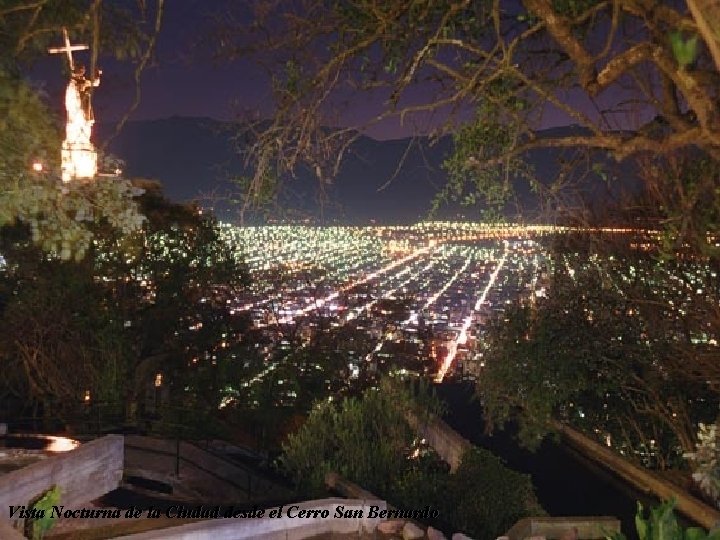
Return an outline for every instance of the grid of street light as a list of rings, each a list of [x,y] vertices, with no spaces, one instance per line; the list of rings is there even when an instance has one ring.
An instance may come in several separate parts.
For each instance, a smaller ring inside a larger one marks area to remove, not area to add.
[[[237,399],[253,405],[253,389],[262,389],[262,383],[274,385],[279,405],[290,405],[300,398],[281,368],[287,367],[324,378],[328,398],[374,383],[379,375],[423,378],[440,382],[449,378],[482,376],[485,333],[490,321],[500,318],[514,300],[533,305],[548,294],[551,278],[564,273],[571,281],[592,271],[600,272],[609,286],[623,295],[628,282],[640,280],[657,303],[667,307],[666,320],[678,321],[678,337],[685,314],[699,311],[698,302],[710,303],[720,295],[717,274],[701,260],[684,260],[681,272],[650,257],[645,263],[600,256],[592,250],[574,253],[572,249],[550,256],[546,250],[558,236],[578,231],[568,228],[468,223],[423,223],[407,227],[322,227],[300,226],[235,227],[223,224],[222,233],[227,241],[238,247],[238,256],[248,263],[253,285],[238,294],[228,310],[249,317],[254,331],[260,334],[260,369],[237,388],[229,388],[222,407]],[[658,247],[655,232],[622,229],[582,230],[614,238],[637,253]],[[317,343],[332,333],[338,339],[329,348],[344,361],[346,367],[327,369],[318,358],[329,351],[317,348]],[[716,348],[720,338],[708,330],[690,336],[697,347]],[[641,459],[652,459],[653,448],[639,449]],[[582,421],[584,411],[576,408],[569,412]],[[598,436],[609,445],[615,443],[596,429]],[[627,312],[639,316],[637,308]]]
[[[223,225],[222,230],[227,240],[240,248],[252,275],[252,285],[230,307],[231,311],[249,313],[254,328],[266,332],[271,345],[265,349],[266,368],[242,386],[251,386],[276,369],[280,361],[279,350],[305,347],[322,328],[350,327],[363,333],[374,346],[366,355],[348,358],[350,378],[357,377],[361,371],[407,376],[424,376],[440,382],[446,377],[467,369],[469,361],[482,353],[474,346],[487,320],[519,295],[532,299],[541,294],[547,277],[540,272],[545,260],[543,248],[534,238],[559,231],[555,228],[461,223],[423,223],[407,227],[320,227],[298,226],[237,227]],[[277,336],[286,336],[290,326],[301,336],[300,342],[292,345]]]

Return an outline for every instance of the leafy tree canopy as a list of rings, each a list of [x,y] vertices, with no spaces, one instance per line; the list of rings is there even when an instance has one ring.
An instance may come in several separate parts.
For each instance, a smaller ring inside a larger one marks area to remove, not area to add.
[[[718,405],[716,364],[718,359],[716,343],[718,290],[715,268],[668,260],[662,264],[646,253],[616,252],[606,259],[564,247],[552,263],[554,268],[547,297],[514,306],[491,325],[484,346],[484,367],[477,384],[489,419],[501,425],[510,419],[519,422],[521,439],[532,446],[553,429],[554,421],[562,420],[605,442],[609,439],[615,448],[655,468],[680,465],[682,453],[694,450],[697,423],[715,419]]]
[[[249,321],[228,311],[227,302],[248,284],[249,274],[235,247],[222,238],[214,219],[200,214],[197,208],[170,203],[162,197],[158,184],[138,182],[145,192],[138,201],[148,220],[143,230],[127,235],[108,225],[92,227],[93,240],[86,258],[80,262],[56,260],[33,245],[29,226],[6,227],[0,236],[4,265],[0,272],[0,319],[7,330],[0,340],[0,359],[10,376],[1,390],[49,407],[59,416],[72,419],[78,412],[86,391],[90,391],[91,403],[111,404],[128,410],[130,417],[157,373],[162,373],[164,384],[174,387],[170,394],[172,405],[215,412],[229,384],[239,384],[248,371],[255,368],[253,349],[242,340]]]

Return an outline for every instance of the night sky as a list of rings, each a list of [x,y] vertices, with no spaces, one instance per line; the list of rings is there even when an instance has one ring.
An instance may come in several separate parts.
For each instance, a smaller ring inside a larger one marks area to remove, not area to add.
[[[214,59],[211,44],[214,22],[213,17],[230,9],[239,16],[247,15],[239,11],[240,3],[227,0],[173,0],[165,3],[162,29],[158,38],[154,59],[143,72],[141,78],[141,103],[131,117],[132,120],[149,120],[179,116],[208,117],[223,120],[236,119],[244,108],[268,111],[266,99],[268,80],[263,70],[251,59],[230,62]],[[100,56],[99,66],[103,71],[101,85],[93,99],[96,115],[100,121],[114,121],[120,119],[133,104],[135,93],[134,66]],[[38,63],[31,76],[36,83],[43,86],[53,101],[58,103],[58,110],[62,109],[63,92],[67,82],[63,72],[63,59],[58,55],[49,56]],[[76,59],[88,64],[89,52],[76,53]],[[155,15],[151,10],[147,16],[150,23]],[[60,46],[61,38],[58,34],[57,41]],[[78,41],[71,35],[71,41]]]
[[[251,26],[253,18],[246,0],[167,0],[153,59],[141,74],[139,107],[127,118],[136,125],[126,125],[118,135],[112,125],[127,116],[135,99],[134,64],[100,56],[98,63],[103,72],[101,85],[92,95],[97,124],[93,134],[94,144],[125,160],[128,175],[159,180],[170,200],[200,199],[224,219],[232,219],[236,213],[216,203],[217,196],[237,190],[226,179],[249,173],[240,156],[217,133],[214,122],[196,121],[205,118],[222,121],[239,121],[249,117],[270,118],[273,106],[268,68],[275,67],[269,55],[230,61],[230,51],[220,43],[219,21],[230,22],[239,29]],[[342,113],[333,125],[356,128],[373,139],[353,148],[354,161],[347,157],[331,188],[320,191],[315,177],[300,167],[298,177],[282,184],[283,198],[279,207],[334,217],[318,201],[328,195],[343,221],[364,223],[371,219],[411,222],[427,214],[432,199],[447,179],[441,165],[449,153],[450,141],[426,150],[415,149],[403,163],[401,174],[394,178],[397,167],[407,148],[407,141],[386,142],[432,131],[445,124],[447,111],[438,110],[432,115],[413,117],[402,126],[396,117],[363,128],[384,110],[388,92],[356,95],[344,89],[335,101]],[[63,56],[47,54],[35,64],[27,76],[44,91],[60,122],[65,118],[64,95],[68,78]],[[564,91],[557,96],[582,110],[585,115],[596,120],[600,110],[634,96],[616,85],[591,102],[583,91]],[[633,129],[646,122],[650,115],[634,106],[634,111],[606,119],[605,129]],[[557,173],[554,153],[535,152],[532,164],[542,178],[553,178]],[[540,129],[572,125],[572,118],[545,103]],[[407,103],[430,103],[437,87],[417,85],[406,92]],[[147,0],[145,33],[153,32],[156,0]],[[89,65],[90,52],[76,53],[76,61]],[[252,35],[239,33],[230,39],[247,43]],[[138,0],[114,0],[136,10]],[[143,121],[170,119],[155,126]],[[391,189],[377,191],[393,178]],[[58,34],[52,43],[60,46],[62,39]],[[73,44],[80,38],[70,35]]]
[[[162,29],[158,39],[154,60],[144,71],[141,78],[141,102],[129,120],[152,120],[176,116],[207,117],[219,120],[236,120],[250,112],[266,117],[272,112],[272,104],[269,100],[269,77],[255,59],[248,58],[232,61],[217,58],[215,53],[220,49],[216,36],[216,17],[231,18],[242,24],[250,23],[251,17],[245,2],[229,0],[173,0],[165,3]],[[135,90],[132,65],[101,57],[99,61],[103,72],[102,85],[93,98],[96,115],[100,122],[113,122],[123,117],[134,102]],[[40,61],[29,76],[46,91],[61,115],[65,82],[60,56],[50,55]],[[369,96],[352,96],[339,121],[341,125],[359,126],[381,112],[387,94],[377,93]],[[365,130],[366,134],[380,140],[401,138],[431,128],[443,120],[437,116],[417,119],[402,126],[395,120],[389,120]],[[582,104],[583,111],[596,119],[598,111],[623,98],[632,97],[615,88],[607,91],[592,104],[581,91],[560,96],[565,100]],[[546,105],[541,128],[554,127],[573,123],[565,114]],[[621,114],[612,119],[614,129],[634,127],[647,120],[646,115],[631,117]],[[422,88],[414,90],[414,97],[421,101],[427,98]],[[88,62],[88,52],[78,53],[78,60]],[[146,18],[152,23],[154,14],[150,8]]]
[[[140,81],[141,98],[139,106],[129,117],[130,122],[176,118],[207,118],[223,121],[241,120],[247,116],[267,118],[272,114],[268,68],[274,66],[268,57],[244,58],[232,61],[219,42],[218,21],[231,19],[238,28],[250,26],[252,18],[247,2],[239,0],[167,0],[153,60],[142,73]],[[93,103],[98,124],[93,141],[101,147],[108,144],[113,153],[126,160],[128,174],[161,180],[168,196],[174,200],[187,200],[230,189],[223,181],[228,177],[247,172],[227,163],[239,161],[237,154],[223,155],[217,140],[200,140],[209,133],[174,131],[173,126],[199,126],[202,122],[165,122],[165,131],[150,125],[126,126],[120,136],[112,136],[112,125],[128,113],[135,98],[134,64],[100,56],[99,65],[103,71],[101,85],[93,95]],[[398,147],[392,144],[374,147],[370,141],[360,150],[359,161],[343,167],[331,197],[346,209],[342,218],[364,222],[368,219],[396,217],[399,204],[413,220],[427,213],[429,202],[446,179],[440,166],[448,151],[437,148],[433,155],[431,171],[427,170],[426,155],[410,156],[391,189],[380,193],[376,190],[391,178],[406,147],[405,141]],[[64,101],[67,73],[62,56],[47,54],[35,66],[28,76],[44,90],[59,119],[65,118]],[[355,128],[365,124],[382,112],[389,94],[379,92],[359,95],[343,92],[342,114],[336,125]],[[401,126],[397,119],[390,119],[360,130],[378,141],[394,140],[429,131],[444,124],[443,111],[435,111],[434,116],[414,117]],[[565,92],[557,97],[580,107],[587,116],[597,119],[600,110],[632,96],[616,86],[603,93],[592,103],[582,91]],[[297,182],[282,184],[294,197],[282,207],[302,206],[303,211],[314,212],[316,207],[305,203],[318,198],[314,180],[301,185]],[[636,128],[650,118],[635,108],[635,115],[619,114],[603,126],[608,129]],[[546,103],[540,129],[574,124],[568,116]],[[422,103],[430,101],[437,88],[417,85],[408,91],[407,100]],[[155,0],[147,1],[146,31],[150,32],[154,21]],[[540,174],[551,177],[557,170],[538,157]],[[77,61],[89,64],[90,54],[86,51],[76,54]],[[419,199],[413,203],[405,195],[410,189],[417,193]],[[348,209],[358,208],[365,212],[354,217]],[[135,8],[137,0],[117,0]],[[247,41],[251,36],[238,34],[237,39]],[[417,188],[417,178],[422,178],[422,189]],[[219,215],[228,216],[212,203]],[[59,34],[53,43],[62,44]],[[71,41],[78,42],[78,36],[71,36]]]
[[[144,71],[141,78],[141,101],[130,120],[152,120],[176,116],[207,117],[219,120],[236,120],[249,111],[266,116],[271,112],[271,104],[268,99],[269,78],[265,70],[255,59],[245,58],[233,61],[217,57],[219,46],[213,39],[217,17],[224,17],[229,13],[241,24],[250,23],[250,16],[243,2],[228,0],[174,0],[165,3],[162,27],[157,43],[154,60]],[[94,94],[93,101],[97,118],[101,121],[116,121],[124,116],[131,106],[135,96],[134,65],[100,57],[99,63],[103,73],[100,89]],[[49,55],[39,61],[30,75],[34,82],[46,91],[58,112],[62,112],[62,100],[66,82],[61,55]],[[379,112],[382,100],[361,99],[359,110],[351,110],[354,121]],[[76,53],[76,59],[87,64],[89,60],[89,52]],[[150,21],[154,15],[151,10],[147,17]],[[61,45],[61,37],[57,35],[57,45]],[[78,39],[70,37],[74,44]]]

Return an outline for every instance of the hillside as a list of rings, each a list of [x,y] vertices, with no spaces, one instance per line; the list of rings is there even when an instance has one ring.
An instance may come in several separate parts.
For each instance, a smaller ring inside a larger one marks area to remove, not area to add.
[[[447,136],[432,146],[422,139],[408,152],[398,173],[393,176],[408,147],[409,139],[379,141],[362,135],[350,148],[338,174],[331,185],[325,187],[324,201],[321,206],[318,180],[307,170],[298,170],[295,178],[288,179],[279,204],[285,214],[274,217],[304,216],[328,222],[337,221],[354,224],[375,223],[412,223],[427,216],[432,198],[447,180],[441,165],[451,151],[453,141]],[[237,130],[233,124],[200,118],[175,117],[154,121],[128,122],[117,137],[110,140],[108,150],[126,161],[126,174],[130,177],[141,177],[161,180],[170,199],[181,201],[197,199],[214,209],[223,219],[234,220],[237,215],[237,207],[222,199],[235,189],[228,179],[246,172],[241,158],[233,147],[232,139]],[[559,175],[561,155],[557,150],[538,150],[529,153],[528,158],[540,179],[547,182]],[[603,199],[612,194],[604,183],[596,178],[582,187],[589,200]],[[531,219],[537,212],[539,204],[527,186],[521,186],[519,195],[525,215]],[[441,210],[439,217],[456,217],[477,218],[480,210],[450,205]],[[100,125],[98,131],[98,142],[107,141],[114,127]],[[564,132],[574,128],[559,128]],[[547,133],[555,136],[557,130]]]

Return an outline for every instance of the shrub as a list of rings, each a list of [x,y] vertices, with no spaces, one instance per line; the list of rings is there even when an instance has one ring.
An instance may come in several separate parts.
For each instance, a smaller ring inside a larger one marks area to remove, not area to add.
[[[42,517],[26,521],[26,529],[25,533],[30,536],[33,540],[41,540],[56,522],[57,518],[52,512],[53,506],[58,505],[60,500],[60,486],[54,486],[41,495],[32,505],[32,509]]]
[[[692,477],[705,495],[712,499],[716,506],[720,506],[720,449],[718,445],[717,425],[699,423],[698,440],[696,452],[688,453],[684,456],[694,464],[694,471]]]
[[[538,503],[530,477],[507,468],[499,457],[484,449],[472,448],[465,453],[460,466],[454,474],[450,475],[447,501],[452,501],[452,507],[449,509],[452,523],[459,529],[477,538],[495,538],[505,533],[519,520],[525,517],[544,515],[545,513]]]
[[[332,471],[377,493],[388,493],[392,479],[405,469],[405,449],[409,447],[413,438],[413,433],[404,418],[403,397],[397,392],[384,387],[381,391],[371,389],[365,392],[361,399],[352,398],[346,399],[338,406],[330,402],[321,403],[312,412],[307,421],[299,431],[288,438],[281,461],[282,466],[292,474],[300,488],[311,495],[322,491],[325,473]]]
[[[638,501],[638,508],[635,520],[638,540],[720,540],[720,528],[708,533],[699,527],[690,527],[683,530],[676,518],[673,511],[675,504],[675,500],[665,502],[659,506],[651,509],[647,520],[644,516],[643,506]],[[618,532],[608,536],[606,540],[627,540],[623,533]]]
[[[440,517],[432,525],[464,531],[477,538],[494,538],[504,533],[518,520],[524,517],[545,514],[536,499],[530,477],[510,470],[490,451],[474,448],[466,453],[458,470],[453,475],[436,454],[419,444],[405,417],[405,413],[412,404],[414,398],[402,389],[385,385],[380,391],[368,389],[360,399],[346,399],[339,406],[326,401],[315,408],[302,428],[287,441],[281,463],[294,477],[299,487],[307,495],[317,495],[322,492],[325,473],[332,471],[385,499],[394,506],[403,509],[422,508],[428,505],[440,511]]]

